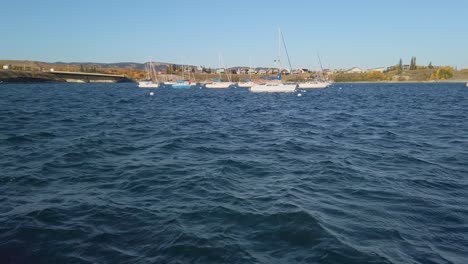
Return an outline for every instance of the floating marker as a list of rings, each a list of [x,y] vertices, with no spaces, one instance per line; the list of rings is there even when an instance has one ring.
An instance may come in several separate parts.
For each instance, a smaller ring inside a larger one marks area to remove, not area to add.
[[[154,92],[150,92],[149,95],[152,96],[154,95]]]
[[[300,97],[303,95],[300,93],[298,93],[297,96]]]

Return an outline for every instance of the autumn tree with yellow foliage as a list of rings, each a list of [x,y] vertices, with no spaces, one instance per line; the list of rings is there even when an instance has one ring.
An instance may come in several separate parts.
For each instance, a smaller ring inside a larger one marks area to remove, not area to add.
[[[446,80],[452,78],[454,74],[454,69],[448,66],[446,66],[436,70],[430,77],[430,80]]]

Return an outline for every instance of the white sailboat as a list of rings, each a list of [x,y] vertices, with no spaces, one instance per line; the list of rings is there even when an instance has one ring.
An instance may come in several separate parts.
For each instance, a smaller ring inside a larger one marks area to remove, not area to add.
[[[143,88],[158,88],[159,86],[160,85],[158,79],[157,81],[156,72],[154,66],[154,65],[151,60],[148,64],[145,64],[146,76],[146,78],[138,83],[138,87]]]
[[[224,89],[229,88],[232,84],[233,86],[233,82],[231,82],[231,78],[229,73],[226,73],[226,66],[225,69],[225,74],[227,75],[228,79],[228,81],[222,81],[221,78],[221,74],[219,71],[219,78],[217,79],[213,79],[212,82],[208,83],[205,84],[205,88],[214,89]],[[221,67],[221,54],[219,54],[218,56],[219,64],[220,69]]]
[[[324,80],[323,73],[323,69],[320,57],[317,53],[317,55],[321,70],[321,76],[317,76],[316,80],[300,83],[298,85],[299,88],[307,89],[312,88],[325,88],[331,85],[331,82],[327,80]]]
[[[241,88],[250,88],[256,84],[253,82],[252,81],[252,64],[251,59],[250,57],[250,61],[249,72],[249,79],[247,80],[240,80],[237,84],[238,87]]]
[[[250,91],[256,93],[262,93],[266,92],[277,93],[275,92],[290,93],[295,92],[297,85],[298,84],[294,84],[274,83],[266,83],[264,84],[256,84],[250,88]]]
[[[298,86],[300,88],[308,89],[309,88],[326,88],[331,85],[331,82],[327,81],[317,80],[315,81],[311,81],[299,83]]]
[[[210,83],[207,83],[205,86],[205,88],[218,89],[225,89],[230,87],[233,83],[231,82],[214,81]]]
[[[237,83],[238,87],[243,88],[250,88],[254,86],[255,84],[254,82],[250,81],[242,81]]]
[[[280,66],[280,74],[278,74],[276,78],[270,79],[267,81],[253,85],[249,90],[252,92],[260,93],[261,92],[275,93],[278,92],[295,92],[296,88],[297,88],[297,84],[293,83],[283,83],[281,80],[281,72],[282,68],[281,59],[281,42],[285,47],[286,52],[290,68],[290,72],[292,72],[291,65],[287,51],[282,33],[280,27],[278,30],[279,34],[278,57],[276,61]]]

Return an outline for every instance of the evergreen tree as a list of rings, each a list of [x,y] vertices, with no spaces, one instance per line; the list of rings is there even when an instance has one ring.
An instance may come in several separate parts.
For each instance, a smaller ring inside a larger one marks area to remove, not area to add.
[[[401,74],[403,69],[403,63],[401,58],[400,57],[399,64],[398,63],[397,68],[398,74]]]
[[[434,68],[432,64],[432,62],[430,62],[428,66],[429,69],[433,69]]]
[[[416,62],[416,57],[413,56],[411,59],[410,66],[410,70],[415,70],[417,69]]]

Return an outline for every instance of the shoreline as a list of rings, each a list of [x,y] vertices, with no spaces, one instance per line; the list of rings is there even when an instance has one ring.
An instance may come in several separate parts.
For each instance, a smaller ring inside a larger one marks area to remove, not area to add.
[[[415,83],[413,84],[422,83],[432,83],[436,84],[451,83],[458,83],[462,84],[464,83],[468,83],[468,80],[445,80],[443,81],[366,81],[346,82],[335,82],[333,83],[350,84],[354,84],[352,83],[361,84],[376,84],[380,83],[389,84],[396,84],[400,83],[404,84],[408,84]]]

